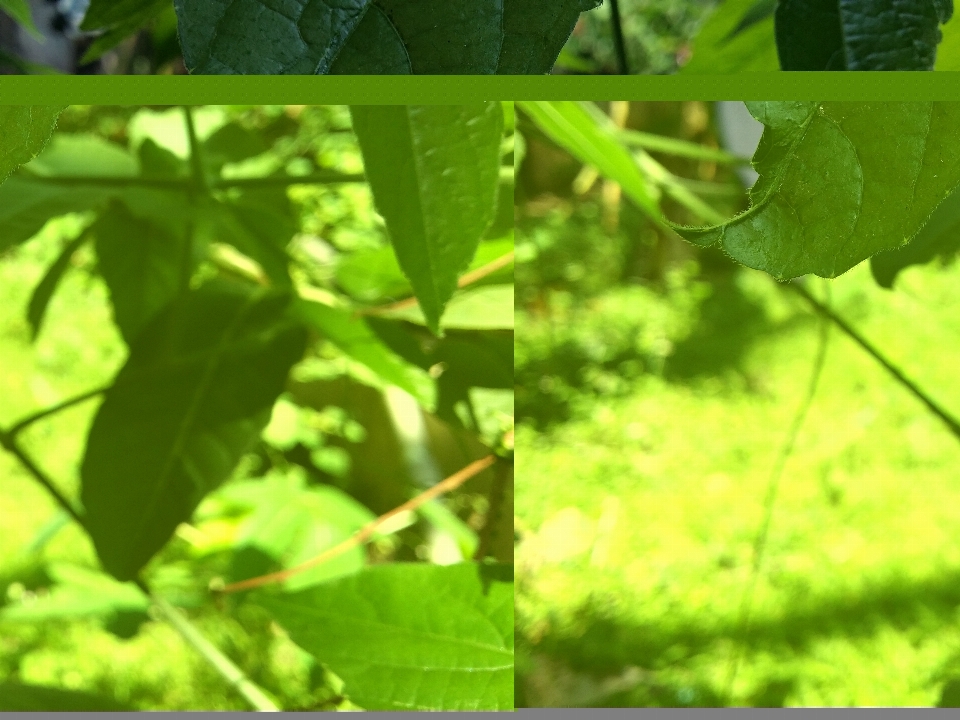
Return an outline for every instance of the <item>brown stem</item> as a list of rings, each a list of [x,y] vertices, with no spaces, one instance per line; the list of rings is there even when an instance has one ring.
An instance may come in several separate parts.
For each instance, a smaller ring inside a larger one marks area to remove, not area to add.
[[[493,454],[473,462],[434,486],[408,501],[386,513],[369,523],[351,537],[317,556],[292,568],[226,585],[217,591],[224,593],[231,593],[283,581],[297,574],[324,562],[366,542],[379,527],[400,513],[416,509],[428,501],[453,490],[492,465],[497,460]]]

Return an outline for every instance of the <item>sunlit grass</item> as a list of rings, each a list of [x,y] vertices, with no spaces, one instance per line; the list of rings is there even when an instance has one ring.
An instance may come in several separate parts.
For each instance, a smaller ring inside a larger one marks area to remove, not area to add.
[[[518,628],[526,652],[552,655],[578,670],[609,678],[631,664],[653,673],[616,694],[593,687],[593,701],[615,704],[695,704],[725,697],[742,607],[771,470],[809,381],[818,340],[818,321],[801,300],[761,274],[743,270],[736,281],[741,293],[763,309],[764,329],[751,338],[739,365],[679,381],[643,375],[625,397],[590,396],[573,419],[539,434],[526,427],[518,432],[517,517],[523,538],[518,548]],[[783,681],[787,705],[935,705],[945,670],[960,652],[960,629],[953,611],[960,597],[960,441],[848,338],[831,328],[826,363],[813,404],[780,481],[764,563],[755,591],[750,635],[731,694],[733,704],[752,704],[769,687]],[[864,265],[831,283],[832,305],[943,405],[960,415],[960,385],[954,381],[960,340],[960,267],[909,269],[893,293],[877,288]],[[562,685],[554,688],[553,702],[564,702]],[[708,356],[713,348],[706,343],[695,350]],[[822,298],[825,283],[812,285]]]

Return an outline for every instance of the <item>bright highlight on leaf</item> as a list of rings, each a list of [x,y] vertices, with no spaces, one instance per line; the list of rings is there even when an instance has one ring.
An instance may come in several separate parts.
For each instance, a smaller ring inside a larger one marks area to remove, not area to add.
[[[504,565],[479,565],[471,563],[446,566],[415,564],[390,564],[370,566],[357,574],[284,596],[260,591],[255,600],[271,611],[293,640],[343,678],[350,701],[370,710],[513,710],[514,637],[513,624],[513,567]]]
[[[50,138],[63,106],[0,106],[0,132],[4,137],[4,142],[0,146],[0,182],[4,181],[17,168],[38,154]]]

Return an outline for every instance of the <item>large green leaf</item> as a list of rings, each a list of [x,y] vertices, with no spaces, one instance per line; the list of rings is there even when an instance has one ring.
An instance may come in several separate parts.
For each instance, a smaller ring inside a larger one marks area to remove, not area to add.
[[[531,74],[548,73],[581,12],[599,6],[599,0],[290,0],[284,4],[257,0],[174,0],[185,61],[191,72],[210,74],[410,74]]]
[[[899,272],[912,265],[924,264],[938,257],[947,258],[955,256],[960,250],[960,192],[955,191],[934,211],[929,220],[915,237],[906,245],[892,250],[879,253],[871,257],[871,271],[876,282],[882,287],[891,288]]]
[[[95,712],[108,711],[129,711],[134,709],[123,705],[111,698],[79,691],[65,690],[58,688],[23,684],[15,682],[2,682],[0,686],[0,711],[14,711],[18,712],[35,711]]]
[[[438,334],[440,315],[457,286],[457,277],[475,255],[481,237],[494,218],[498,185],[503,114],[499,103],[490,102],[479,105],[439,106],[352,106],[351,112],[364,159],[365,169],[379,213],[383,216],[400,265],[410,281],[429,327]]]
[[[766,126],[753,163],[760,176],[751,191],[751,208],[722,225],[700,228],[676,228],[685,239],[702,246],[720,245],[734,260],[784,279],[811,273],[831,278],[878,252],[901,246],[916,234],[942,200],[960,184],[960,145],[955,141],[960,124],[960,102],[763,102],[747,104],[752,114]]]
[[[513,596],[513,566],[464,564],[441,566],[422,564],[390,564],[370,566],[360,573],[293,594],[259,594],[257,601],[267,608],[295,642],[331,668],[345,682],[344,691],[353,702],[369,710],[513,710],[514,661]]]
[[[939,23],[946,22],[952,14],[952,0],[779,0],[775,14],[776,42],[782,70],[932,70],[935,62],[937,45],[941,38]]]
[[[0,106],[0,183],[4,180],[17,168],[38,154],[50,138],[63,106]]]
[[[215,283],[183,295],[166,308],[135,339],[128,360],[107,393],[90,430],[81,472],[86,524],[105,569],[120,580],[129,580],[167,541],[178,524],[188,519],[203,496],[221,483],[257,439],[268,420],[273,403],[282,390],[290,367],[303,355],[306,331],[288,315],[291,297],[284,293],[252,293],[244,286]]]
[[[145,325],[180,292],[185,250],[184,238],[168,228],[134,216],[125,205],[114,202],[97,220],[90,229],[94,236],[100,272],[109,287],[115,322],[128,345],[132,344]]]
[[[628,150],[618,138],[618,129],[611,123],[601,122],[596,114],[580,103],[571,101],[542,102],[538,101],[523,101],[518,104],[542,132],[558,145],[586,164],[595,168],[602,174],[620,184],[623,191],[639,208],[652,218],[660,218],[657,189],[644,176]]]

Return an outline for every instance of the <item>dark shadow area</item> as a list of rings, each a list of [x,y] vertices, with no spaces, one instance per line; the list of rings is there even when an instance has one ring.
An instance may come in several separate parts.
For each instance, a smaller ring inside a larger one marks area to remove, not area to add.
[[[666,618],[665,622],[631,623],[610,616],[601,606],[584,606],[576,622],[579,629],[576,637],[564,634],[547,634],[534,645],[519,632],[518,643],[532,652],[556,659],[574,670],[597,676],[609,675],[632,666],[654,671],[681,664],[712,648],[720,641],[732,639],[741,644],[745,657],[757,650],[793,655],[803,653],[814,641],[828,636],[865,637],[875,633],[883,624],[903,629],[952,625],[960,599],[960,573],[959,569],[919,582],[890,578],[854,594],[839,594],[816,603],[798,602],[784,609],[779,618],[756,618],[745,633],[731,620],[680,621]],[[773,707],[782,705],[791,689],[787,678],[782,678],[756,694],[753,705]],[[626,692],[633,706],[642,705],[643,698],[636,693],[653,693],[650,682]],[[650,704],[660,704],[661,696],[655,693],[646,698]],[[610,696],[603,702],[616,704],[627,699]],[[949,692],[944,702],[952,702],[956,699]]]
[[[699,321],[690,335],[675,345],[664,366],[664,375],[668,380],[682,382],[705,376],[720,376],[729,371],[740,371],[745,357],[754,342],[773,330],[762,306],[755,300],[745,295],[736,282],[736,274],[726,273],[711,282],[711,295],[700,307]]]

